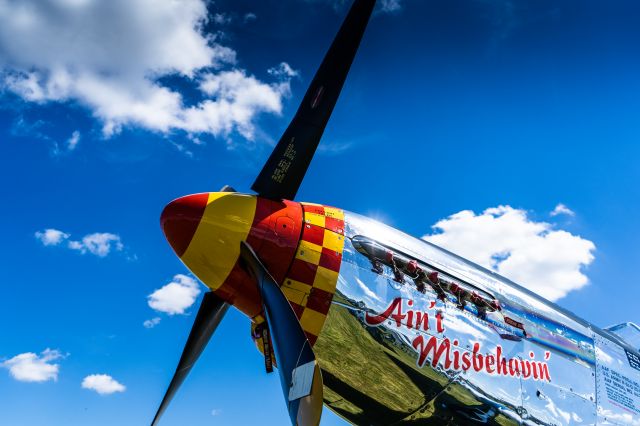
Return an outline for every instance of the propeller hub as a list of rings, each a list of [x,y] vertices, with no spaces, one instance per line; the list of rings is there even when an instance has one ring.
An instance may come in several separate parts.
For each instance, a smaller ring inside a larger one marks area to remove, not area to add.
[[[300,237],[302,222],[302,209],[299,203],[284,201],[274,201],[252,195],[227,192],[214,192],[190,195],[176,199],[167,205],[161,215],[161,224],[168,241],[183,263],[220,298],[233,305],[250,317],[257,315],[262,309],[261,299],[253,281],[239,263],[241,241],[248,242],[254,247],[278,282],[282,281],[293,259]]]
[[[169,203],[162,212],[160,220],[162,228],[166,238],[178,256],[181,257],[187,249],[197,229],[206,207],[208,203],[209,194],[205,193],[185,196],[177,199]]]

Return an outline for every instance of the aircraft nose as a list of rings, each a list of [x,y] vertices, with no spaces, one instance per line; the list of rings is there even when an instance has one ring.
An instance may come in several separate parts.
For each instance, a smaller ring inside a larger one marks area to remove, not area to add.
[[[161,214],[160,223],[166,238],[178,256],[181,257],[187,249],[196,231],[205,211],[207,205],[209,194],[203,193],[185,196],[174,200],[167,205]]]

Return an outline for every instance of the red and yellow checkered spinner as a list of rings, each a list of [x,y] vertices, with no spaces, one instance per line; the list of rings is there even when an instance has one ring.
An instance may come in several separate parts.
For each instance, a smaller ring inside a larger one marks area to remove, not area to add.
[[[252,247],[277,282],[296,314],[309,341],[313,345],[322,330],[336,287],[344,243],[344,212],[339,209],[321,205],[288,201],[274,201],[257,196],[223,192],[190,195],[174,200],[165,209],[161,217],[161,223],[167,239],[184,264],[221,299],[237,308],[258,324],[264,321],[263,304],[254,280],[241,265],[240,242],[245,241]]]

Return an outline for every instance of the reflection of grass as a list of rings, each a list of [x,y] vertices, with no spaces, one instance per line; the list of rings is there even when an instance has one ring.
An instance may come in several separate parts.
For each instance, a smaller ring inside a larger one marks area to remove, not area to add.
[[[450,409],[473,412],[475,407],[479,413],[487,408],[462,386],[454,382],[447,386],[449,380],[446,375],[429,368],[418,368],[415,363],[415,355],[407,344],[400,345],[393,334],[381,327],[368,329],[345,307],[333,304],[319,338],[314,347],[323,371],[325,403],[334,411],[352,423],[366,425],[392,424],[404,420],[421,423],[439,424],[433,413],[435,403],[437,412],[444,406],[446,412]],[[490,424],[512,424],[508,419],[500,415],[489,420]],[[350,305],[354,304],[337,291],[334,301]]]
[[[361,422],[372,424],[380,424],[382,415],[388,423],[389,412],[395,412],[396,421],[418,408],[425,402],[422,393],[386,354],[388,350],[375,341],[347,309],[333,304],[322,332],[314,347],[315,352],[318,356],[324,374],[335,386],[339,386],[339,382],[346,384],[351,392],[371,389],[371,385],[375,383],[375,390],[370,391],[367,396],[357,395],[357,399],[366,400],[367,407],[355,407],[349,402],[341,400],[340,406],[330,403],[340,398],[334,395],[335,399],[329,397],[331,393],[326,394],[326,402],[340,414],[353,420],[349,413],[362,413],[355,416]]]

